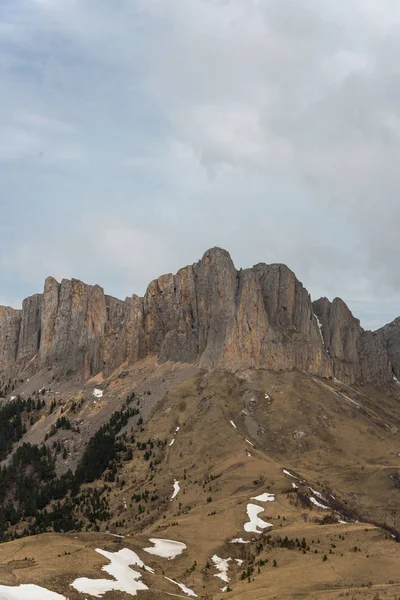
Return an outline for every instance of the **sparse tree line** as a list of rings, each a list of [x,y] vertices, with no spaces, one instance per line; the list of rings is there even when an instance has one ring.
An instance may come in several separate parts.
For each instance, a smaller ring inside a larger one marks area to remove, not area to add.
[[[33,424],[35,417],[35,413],[37,413],[44,407],[45,403],[43,399],[39,398],[36,399],[31,397],[24,399],[19,396],[17,398],[9,402],[0,405],[0,460],[6,458],[12,449],[13,445],[21,439],[27,430],[27,424]]]
[[[121,410],[115,411],[108,422],[101,427],[90,439],[77,466],[75,473],[70,470],[57,478],[55,457],[60,450],[66,458],[67,450],[55,441],[51,448],[44,444],[39,446],[28,443],[23,444],[15,450],[8,464],[0,469],[0,541],[51,531],[61,532],[82,529],[87,522],[87,527],[98,528],[97,522],[110,520],[109,504],[103,492],[112,490],[106,483],[99,489],[83,486],[102,478],[106,481],[118,480],[117,470],[121,460],[131,460],[136,439],[125,431],[121,436],[121,431],[132,417],[138,416],[137,425],[143,424],[139,408],[130,406],[135,396],[133,392],[127,398]],[[26,431],[26,423],[30,413],[41,410],[45,404],[43,399],[17,399],[0,406],[0,458],[6,458],[10,453],[15,442],[19,441]],[[165,442],[149,440],[135,445],[141,451],[145,460],[150,460],[157,446],[164,446]],[[60,429],[75,429],[67,416],[61,415],[48,433],[46,440]],[[148,502],[147,492],[141,499]]]

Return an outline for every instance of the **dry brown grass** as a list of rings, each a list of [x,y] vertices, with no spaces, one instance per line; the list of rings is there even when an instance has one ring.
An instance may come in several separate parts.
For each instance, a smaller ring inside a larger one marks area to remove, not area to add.
[[[180,427],[174,444],[164,446],[162,461],[152,471],[140,452],[134,452],[133,460],[122,464],[118,477],[126,482],[121,488],[116,483],[108,497],[113,515],[110,524],[101,525],[117,533],[132,535],[121,542],[104,534],[49,535],[21,540],[0,546],[0,582],[8,584],[23,582],[47,584],[53,589],[68,594],[70,600],[84,597],[67,590],[73,576],[99,577],[103,558],[94,552],[95,547],[118,548],[123,544],[137,551],[145,562],[156,569],[157,575],[148,581],[153,591],[140,593],[149,600],[167,597],[165,592],[177,592],[161,577],[162,572],[194,588],[200,598],[257,600],[298,598],[329,599],[394,599],[400,596],[400,548],[386,532],[364,523],[321,525],[317,522],[326,512],[302,506],[293,493],[286,493],[293,480],[283,474],[283,467],[296,472],[321,492],[330,493],[366,519],[384,522],[400,528],[398,493],[389,475],[399,467],[398,447],[399,399],[395,388],[384,391],[371,387],[352,389],[335,382],[321,381],[301,373],[253,371],[235,375],[221,372],[201,373],[195,367],[142,364],[142,373],[137,368],[122,379],[116,376],[108,383],[116,400],[113,407],[100,402],[99,423],[121,401],[130,389],[151,390],[145,409],[145,431],[136,433],[138,441],[173,439],[176,426]],[[229,544],[232,537],[252,538],[243,531],[247,503],[251,497],[266,491],[276,494],[276,502],[266,504],[262,518],[273,523],[271,537],[306,538],[310,550],[305,553],[267,545],[257,554],[257,540],[246,546]],[[223,583],[215,577],[215,568],[205,568],[213,553],[244,559],[246,568],[256,560],[269,560],[258,572],[257,563],[249,581],[241,579],[242,568],[236,566],[230,570],[232,591],[227,595],[220,592]],[[153,557],[141,551],[146,542],[144,535],[180,540],[187,544],[188,550],[174,561]],[[145,512],[140,515],[132,494],[145,490],[158,495],[158,500],[145,505]],[[170,502],[174,478],[180,480],[181,490],[176,499]],[[122,594],[110,593],[105,599],[123,598]],[[115,526],[115,521],[124,521],[122,526]]]

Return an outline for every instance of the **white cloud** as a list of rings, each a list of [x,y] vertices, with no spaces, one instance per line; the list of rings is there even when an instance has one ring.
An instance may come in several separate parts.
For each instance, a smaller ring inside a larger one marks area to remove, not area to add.
[[[6,220],[16,222],[21,236],[2,240],[2,281],[13,271],[24,281],[36,282],[47,274],[80,277],[120,295],[142,290],[150,278],[197,259],[207,247],[216,244],[228,247],[239,267],[263,260],[289,263],[312,292],[345,296],[376,324],[382,294],[389,302],[379,312],[386,320],[400,293],[398,222],[400,218],[399,188],[400,82],[397,71],[400,25],[400,7],[395,0],[287,0],[168,0],[109,3],[104,0],[16,0],[0,27],[3,43],[0,60],[4,72],[0,108],[0,166],[7,165],[0,187],[0,197],[17,208],[7,211]],[[41,206],[33,213],[31,204]]]
[[[53,119],[46,116],[31,112],[26,110],[23,110],[14,114],[14,119],[16,122],[28,127],[39,131],[43,131],[49,134],[68,134],[74,132],[74,127],[67,123],[57,119]]]

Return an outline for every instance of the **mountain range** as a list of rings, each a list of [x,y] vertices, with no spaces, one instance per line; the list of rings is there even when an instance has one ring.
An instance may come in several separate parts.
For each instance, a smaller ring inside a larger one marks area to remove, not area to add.
[[[207,251],[198,263],[182,268],[176,275],[166,274],[150,283],[144,297],[133,295],[122,301],[105,294],[101,287],[87,285],[75,279],[58,282],[52,277],[46,279],[43,293],[30,296],[23,301],[22,310],[0,307],[0,372],[36,372],[43,368],[56,368],[62,376],[76,376],[86,379],[100,372],[108,375],[125,362],[130,364],[150,356],[157,356],[160,362],[166,361],[196,363],[205,368],[235,371],[248,368],[285,369],[300,369],[321,377],[335,377],[347,383],[389,382],[395,376],[400,378],[400,318],[374,332],[364,331],[345,303],[339,297],[330,302],[326,297],[312,302],[309,293],[288,267],[280,264],[268,265],[261,263],[249,269],[236,270],[229,253],[217,247]]]
[[[106,295],[101,287],[87,285],[77,280],[46,279],[44,292],[24,299],[21,310],[0,306],[0,600],[81,600],[102,596],[106,600],[163,600],[173,597],[207,600],[310,600],[397,600],[400,596],[400,318],[374,332],[364,330],[341,298],[312,300],[306,289],[286,265],[260,265],[237,271],[227,251],[215,247],[207,251],[199,262],[151,282],[143,298],[134,295],[123,300]]]

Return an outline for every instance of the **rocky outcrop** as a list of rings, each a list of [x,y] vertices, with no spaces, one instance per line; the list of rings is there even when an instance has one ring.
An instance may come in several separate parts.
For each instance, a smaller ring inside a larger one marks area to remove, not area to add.
[[[400,317],[391,322],[374,333],[375,337],[386,350],[393,367],[393,373],[400,381]]]
[[[132,363],[146,357],[146,353],[143,322],[144,318],[143,307],[143,299],[135,295],[122,301],[106,295],[107,323],[105,337],[104,370],[105,376],[111,373],[125,361]]]
[[[313,304],[307,291],[288,267],[278,264],[273,265],[259,264],[250,269],[237,271],[228,252],[216,247],[206,252],[200,261],[182,269],[175,275],[167,274],[150,283],[143,299],[135,295],[122,301],[106,295],[100,286],[89,286],[75,279],[58,282],[51,277],[46,280],[43,293],[24,300],[22,311],[0,308],[0,370],[56,368],[60,375],[87,378],[100,372],[108,375],[123,364],[154,355],[161,361],[198,362],[201,367],[235,370],[254,368],[279,369],[300,369],[324,377],[334,376],[345,381],[387,381],[391,374],[391,365],[386,351],[379,336],[364,331],[343,302],[322,299]]]
[[[41,325],[44,335],[39,347],[39,361],[41,365],[61,366],[66,373],[81,373],[86,378],[102,370],[107,315],[104,291],[100,286],[93,286],[87,285],[75,279],[62,281],[59,286],[52,278],[46,281],[43,297],[43,305]]]
[[[326,350],[332,360],[333,373],[336,378],[342,381],[351,383],[357,381],[365,383],[370,382],[384,383],[391,379],[392,368],[390,360],[385,348],[377,337],[372,332],[363,330],[358,319],[354,317],[348,307],[339,297],[330,302],[326,297],[313,302],[313,309],[319,320]]]
[[[40,346],[41,326],[41,316],[43,295],[37,294],[24,299],[21,314],[21,324],[18,342],[17,361],[24,364],[28,362],[36,356]]]
[[[308,293],[290,270],[283,265],[258,265],[252,269],[237,271],[228,253],[220,249],[213,249],[205,254],[200,262],[181,270],[175,275],[166,275],[151,283],[144,298],[144,330],[147,354],[156,352],[161,360],[193,362],[199,359],[201,367],[210,368],[223,368],[234,370],[249,368],[289,369],[298,368],[323,376],[331,374],[329,360],[324,350]]]
[[[18,350],[18,346],[21,324],[21,311],[13,309],[13,308],[0,306],[0,371],[6,371],[12,368],[15,364]]]

